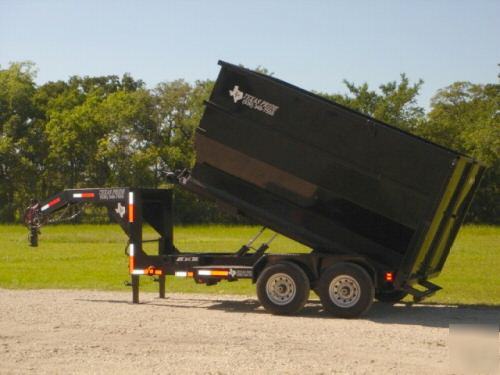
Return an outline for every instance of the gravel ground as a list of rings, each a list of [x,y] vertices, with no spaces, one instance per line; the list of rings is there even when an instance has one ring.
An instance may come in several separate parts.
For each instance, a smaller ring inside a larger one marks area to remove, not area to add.
[[[141,293],[141,305],[131,305],[131,293],[58,290],[39,290],[17,291],[0,289],[0,373],[46,373],[55,374],[78,373],[186,373],[243,374],[277,373],[340,374],[450,374],[448,342],[450,323],[499,323],[500,310],[491,308],[464,308],[447,306],[399,305],[392,307],[375,303],[367,318],[355,320],[343,320],[326,316],[317,301],[311,301],[299,315],[291,317],[274,316],[264,312],[255,299],[241,296],[216,295],[168,294],[166,299],[157,299],[155,294]]]

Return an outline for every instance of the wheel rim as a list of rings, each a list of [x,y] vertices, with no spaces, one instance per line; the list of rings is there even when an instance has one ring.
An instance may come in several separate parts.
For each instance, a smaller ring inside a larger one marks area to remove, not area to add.
[[[266,292],[267,296],[271,302],[277,305],[285,305],[290,303],[294,298],[296,294],[296,285],[294,280],[288,275],[284,273],[278,273],[271,276],[268,280],[266,284]]]
[[[336,305],[343,308],[348,308],[354,306],[359,301],[361,294],[361,290],[359,284],[356,279],[348,275],[339,275],[332,280],[329,287],[329,295],[332,302]]]

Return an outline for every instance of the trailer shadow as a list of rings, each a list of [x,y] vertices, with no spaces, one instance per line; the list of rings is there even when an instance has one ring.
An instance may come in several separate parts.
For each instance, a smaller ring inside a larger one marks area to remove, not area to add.
[[[500,321],[500,306],[464,305],[443,305],[421,304],[397,304],[393,306],[382,303],[375,303],[365,319],[367,319],[377,323],[388,324],[416,325],[439,328],[447,328],[452,324],[498,324]]]
[[[389,324],[414,325],[438,328],[448,328],[450,324],[500,324],[500,306],[468,305],[443,305],[421,304],[397,304],[393,306],[383,303],[375,302],[368,314],[360,318],[382,324]],[[231,300],[207,298],[184,298],[168,297],[164,299],[155,299],[143,302],[142,305],[185,309],[194,309],[217,310],[229,313],[240,313],[267,314],[256,299],[251,298],[244,300]],[[318,300],[310,300],[299,314],[294,317],[316,319],[338,319],[327,314]],[[108,303],[131,304],[131,302],[122,300],[110,300],[86,299],[81,301],[101,303]]]
[[[388,304],[375,302],[367,315],[360,318],[378,323],[385,324],[415,325],[439,328],[448,328],[450,324],[500,324],[500,306],[451,305],[398,304],[393,306]],[[239,312],[266,313],[260,306],[258,301],[249,299],[244,301],[219,301],[205,308],[212,309],[223,310],[229,312]],[[305,318],[324,319],[339,319],[329,315],[324,311],[322,306],[319,301],[312,300],[308,302],[302,311],[296,316]]]

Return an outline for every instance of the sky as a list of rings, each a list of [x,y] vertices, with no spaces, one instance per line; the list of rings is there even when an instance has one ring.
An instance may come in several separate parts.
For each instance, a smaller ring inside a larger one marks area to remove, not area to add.
[[[215,79],[219,69],[217,63],[219,59],[253,68],[263,66],[279,78],[306,89],[334,93],[345,93],[344,79],[360,84],[366,82],[373,88],[390,81],[397,80],[403,71],[412,81],[425,80],[418,103],[428,109],[430,99],[438,90],[456,81],[469,81],[477,83],[498,82],[500,55],[500,1],[460,0],[369,1],[271,0],[222,1],[212,0],[114,1],[110,0],[46,1],[0,0],[0,66],[5,69],[9,62],[31,60],[38,68],[37,84],[68,78],[73,75],[101,75],[131,73],[134,78],[144,80],[150,89],[160,82],[182,78],[192,82],[198,79]]]

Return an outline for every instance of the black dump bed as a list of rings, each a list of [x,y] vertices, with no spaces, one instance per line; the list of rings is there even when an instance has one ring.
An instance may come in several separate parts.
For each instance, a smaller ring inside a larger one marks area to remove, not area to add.
[[[222,206],[247,216],[280,233],[319,251],[360,254],[397,271],[396,284],[410,283],[437,275],[442,268],[484,169],[482,165],[465,156],[417,137],[274,78],[220,61],[221,70],[195,137],[197,159],[190,178],[184,181],[185,187],[218,202]]]

